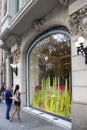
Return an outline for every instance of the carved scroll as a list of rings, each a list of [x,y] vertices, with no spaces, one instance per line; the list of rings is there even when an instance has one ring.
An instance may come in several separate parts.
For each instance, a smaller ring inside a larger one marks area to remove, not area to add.
[[[87,23],[87,5],[85,6],[76,12],[72,14],[69,18],[69,21],[70,29],[72,33],[77,34],[79,33],[81,35],[85,35],[87,32],[87,25],[86,27]]]
[[[59,0],[61,4],[65,6],[69,6],[69,4],[70,4],[75,0]]]
[[[33,26],[35,30],[35,31],[39,31],[44,25],[45,21],[46,23],[46,18],[41,18],[39,19],[38,19],[33,22]]]

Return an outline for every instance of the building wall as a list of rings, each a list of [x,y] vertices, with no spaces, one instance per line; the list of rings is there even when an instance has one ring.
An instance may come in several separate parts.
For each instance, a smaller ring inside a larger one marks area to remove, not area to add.
[[[78,34],[76,35],[72,34],[71,30],[70,30],[71,36],[71,42],[72,60],[72,130],[76,130],[78,129],[80,130],[87,129],[87,122],[86,124],[87,118],[87,110],[86,112],[87,106],[87,93],[86,95],[87,89],[87,82],[86,78],[87,72],[87,65],[85,64],[85,60],[83,56],[82,55],[78,56],[77,55],[75,44],[75,42],[79,35]],[[37,34],[33,28],[32,28],[22,36],[22,42],[21,46],[22,54],[25,60],[25,53],[29,45],[36,36],[41,32],[50,27],[57,25],[63,25],[70,29],[69,24],[68,21],[68,13],[72,14],[70,13],[76,8],[75,12],[77,9],[77,5],[79,5],[79,8],[86,4],[86,1],[82,2],[84,3],[83,5],[81,0],[81,2],[77,1],[80,3],[75,2],[74,4],[70,6],[69,11],[71,12],[68,12],[67,8],[63,7],[65,6],[60,5],[52,11],[46,16],[45,15],[46,21],[43,26]],[[26,86],[26,82],[23,82],[23,79],[22,81],[22,86]],[[24,60],[22,60],[22,63],[24,63]],[[23,77],[24,77],[23,75],[22,79]],[[24,79],[26,79],[25,77]]]
[[[71,39],[71,49],[72,67],[72,130],[86,130],[87,128],[87,93],[86,95],[87,89],[87,81],[86,77],[87,73],[87,65],[85,64],[85,60],[83,56],[81,55],[77,56],[77,50],[76,52],[75,42],[77,38],[81,35],[81,31],[79,32],[79,28],[77,31],[77,26],[79,23],[73,23],[76,25],[72,30],[69,23],[69,20],[70,16],[71,16],[81,8],[84,8],[85,5],[87,5],[87,0],[80,0],[82,1],[76,0],[76,1],[69,5],[69,7],[63,6],[65,5],[60,4],[54,9],[51,11],[45,16],[44,17],[44,21],[43,25],[39,28],[38,24],[36,29],[36,27],[32,25],[30,29],[21,36],[21,43],[20,47],[21,51],[19,60],[17,65],[18,67],[18,76],[13,75],[13,83],[14,87],[17,82],[20,85],[22,94],[22,106],[25,106],[26,104],[26,93],[27,95],[26,88],[26,67],[26,53],[29,46],[36,37],[37,36],[42,32],[46,30],[46,29],[57,25],[58,26],[62,25],[67,27],[70,31]],[[87,35],[85,35],[85,39],[87,40]],[[73,31],[74,29],[75,31]],[[75,33],[77,32],[79,33]],[[78,15],[77,16],[78,18]]]
[[[76,32],[74,31],[71,36],[72,45],[71,43],[72,47],[71,45],[72,53],[72,87],[73,85],[72,90],[72,130],[86,130],[87,128],[87,118],[86,113],[87,115],[87,92],[86,94],[87,90],[87,77],[86,79],[87,71],[87,64],[85,64],[85,57],[80,54],[78,57],[77,52],[75,45],[75,43],[78,37],[82,35],[83,35],[84,38],[85,36],[85,42],[87,45],[87,37],[86,32],[83,32],[82,34],[82,30],[78,30],[78,33],[74,33]],[[69,14],[71,15],[75,13],[77,13],[78,10],[85,9],[85,5],[87,5],[87,1],[85,0],[81,0],[79,3],[79,0],[78,0],[74,2],[70,5],[69,10]],[[75,24],[77,25],[80,23]],[[79,14],[76,15],[79,16]],[[83,27],[85,30],[84,26]]]
[[[0,89],[2,86],[2,69],[1,71],[2,67],[1,69],[2,63],[2,49],[0,49]],[[2,0],[0,0],[0,30],[1,32],[1,27],[2,15]]]
[[[72,50],[72,130],[77,130],[77,129],[81,130],[85,129],[83,130],[87,129],[87,124],[86,122],[87,118],[86,113],[87,115],[87,92],[86,94],[87,90],[87,81],[86,77],[87,73],[87,65],[85,63],[85,59],[82,55],[78,56],[76,51],[75,42],[76,37],[72,37],[72,48],[71,46]]]
[[[33,27],[31,27],[31,29],[26,32],[22,37],[21,48],[21,56],[22,54],[21,58],[22,56],[21,62],[22,72],[20,80],[21,78],[21,86],[23,86],[23,88],[21,88],[23,93],[24,94],[26,90],[26,76],[25,78],[26,72],[25,74],[26,70],[26,66],[24,65],[27,65],[23,63],[25,63],[26,55],[27,50],[29,46],[30,43],[31,45],[31,43],[35,38],[37,36],[42,32],[48,28],[50,28],[55,26],[64,25],[62,26],[67,26],[67,19],[68,15],[67,11],[68,12],[67,8],[63,7],[65,6],[60,5],[58,6],[52,11],[47,15],[46,15],[44,19],[46,19],[46,20],[42,28],[38,31]],[[24,104],[26,103],[21,102]],[[64,21],[66,22],[63,22]]]
[[[2,85],[2,72],[1,67],[0,69],[0,89]],[[0,49],[0,67],[2,66],[2,49]]]

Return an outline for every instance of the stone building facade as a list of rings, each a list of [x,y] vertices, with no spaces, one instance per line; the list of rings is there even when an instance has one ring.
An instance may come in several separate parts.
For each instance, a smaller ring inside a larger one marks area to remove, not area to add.
[[[5,74],[6,70],[5,68],[6,68],[5,64],[6,66],[5,61],[5,49],[4,51],[1,47],[0,50],[0,90],[3,84],[5,85],[6,77],[5,76],[6,72]],[[0,0],[0,30],[1,32],[1,28],[2,16],[2,0]],[[2,41],[0,39],[0,44],[2,44]]]
[[[85,0],[43,0],[13,0],[15,1],[9,0],[3,0],[3,19],[1,25],[1,36],[2,44],[0,44],[0,47],[6,51],[6,85],[10,84],[15,87],[16,83],[20,85],[22,94],[22,106],[24,106],[40,110],[41,111],[56,115],[64,120],[71,120],[72,126],[72,130],[83,130],[87,129],[87,122],[86,124],[87,118],[87,96],[86,92],[87,88],[87,82],[86,78],[87,72],[87,66],[85,63],[85,58],[81,55],[78,56],[75,44],[79,36],[83,36],[85,39],[85,44],[87,37],[87,1]],[[55,106],[52,110],[51,106]],[[42,104],[44,100],[45,104]]]

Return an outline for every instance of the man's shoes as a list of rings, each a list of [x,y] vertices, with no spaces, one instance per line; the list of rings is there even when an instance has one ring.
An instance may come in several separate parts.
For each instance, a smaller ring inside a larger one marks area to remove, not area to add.
[[[8,120],[11,119],[6,117],[7,121]]]

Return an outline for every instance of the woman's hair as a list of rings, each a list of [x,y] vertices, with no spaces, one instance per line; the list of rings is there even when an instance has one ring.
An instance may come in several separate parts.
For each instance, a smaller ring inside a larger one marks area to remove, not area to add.
[[[15,96],[16,91],[19,90],[19,85],[16,85],[15,87],[14,94]]]

